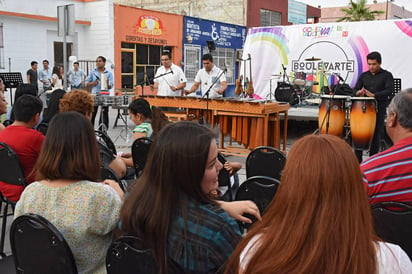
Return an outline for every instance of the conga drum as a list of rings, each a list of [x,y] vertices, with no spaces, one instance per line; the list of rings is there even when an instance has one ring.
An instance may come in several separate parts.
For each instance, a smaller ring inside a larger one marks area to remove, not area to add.
[[[356,149],[369,150],[374,133],[376,124],[376,102],[374,98],[370,97],[352,97],[351,99],[352,105],[350,115],[350,125],[353,147]]]
[[[329,95],[321,95],[321,103],[319,108],[318,125],[321,133],[326,133],[330,134],[341,137],[343,132],[344,127],[346,110],[345,105],[345,101],[349,100],[350,96],[333,95],[335,96]],[[330,108],[329,117],[327,116],[328,108]]]

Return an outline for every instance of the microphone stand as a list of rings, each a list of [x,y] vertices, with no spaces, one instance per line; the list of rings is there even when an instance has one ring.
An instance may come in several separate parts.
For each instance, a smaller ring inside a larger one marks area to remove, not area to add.
[[[144,84],[149,83],[150,85],[150,81],[152,81],[159,78],[169,74],[173,74],[173,71],[171,70],[168,72],[166,72],[157,76],[156,76],[151,79],[148,78],[146,74],[144,78],[143,80],[144,81],[142,81],[135,85],[135,87],[137,86],[141,86],[142,88],[142,96],[144,96]]]
[[[209,95],[211,90],[216,83],[227,70],[226,67],[225,69],[220,72],[220,73],[212,83],[206,92],[201,98],[200,101],[202,101],[206,96],[206,122],[208,121],[208,117]]]

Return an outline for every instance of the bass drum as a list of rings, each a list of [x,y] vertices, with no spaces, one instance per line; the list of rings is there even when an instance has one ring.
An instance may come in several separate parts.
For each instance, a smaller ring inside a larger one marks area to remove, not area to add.
[[[299,99],[297,94],[293,86],[287,83],[282,82],[278,82],[277,89],[276,87],[275,94],[275,99],[280,102],[286,102],[290,104],[290,105],[294,105],[299,103]]]

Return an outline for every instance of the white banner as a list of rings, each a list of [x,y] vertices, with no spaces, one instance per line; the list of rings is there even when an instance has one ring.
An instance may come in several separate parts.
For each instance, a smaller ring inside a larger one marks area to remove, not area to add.
[[[301,79],[308,83],[315,83],[312,88],[312,92],[320,92],[323,86],[337,84],[338,78],[335,74],[339,74],[348,85],[353,88],[360,74],[368,69],[366,57],[369,52],[376,51],[380,52],[382,56],[382,62],[381,67],[391,72],[395,78],[401,78],[402,84],[402,89],[412,87],[412,79],[409,67],[412,63],[412,20],[388,20],[386,21],[370,21],[343,23],[327,23],[253,28],[249,29],[243,52],[243,59],[247,59],[249,53],[252,59],[252,76],[255,93],[264,98],[268,95],[270,90],[274,92],[278,81],[282,81],[284,77],[275,75],[283,74],[282,64],[286,67],[286,74],[292,84],[295,79]],[[246,65],[245,77],[249,77],[248,65]],[[239,72],[243,74],[243,67]],[[269,85],[272,81],[272,89]]]

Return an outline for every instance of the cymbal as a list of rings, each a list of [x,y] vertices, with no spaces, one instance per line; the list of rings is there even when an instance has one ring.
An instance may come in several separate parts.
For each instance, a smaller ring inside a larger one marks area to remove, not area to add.
[[[323,60],[321,58],[314,57],[303,59],[306,61],[318,61]]]

